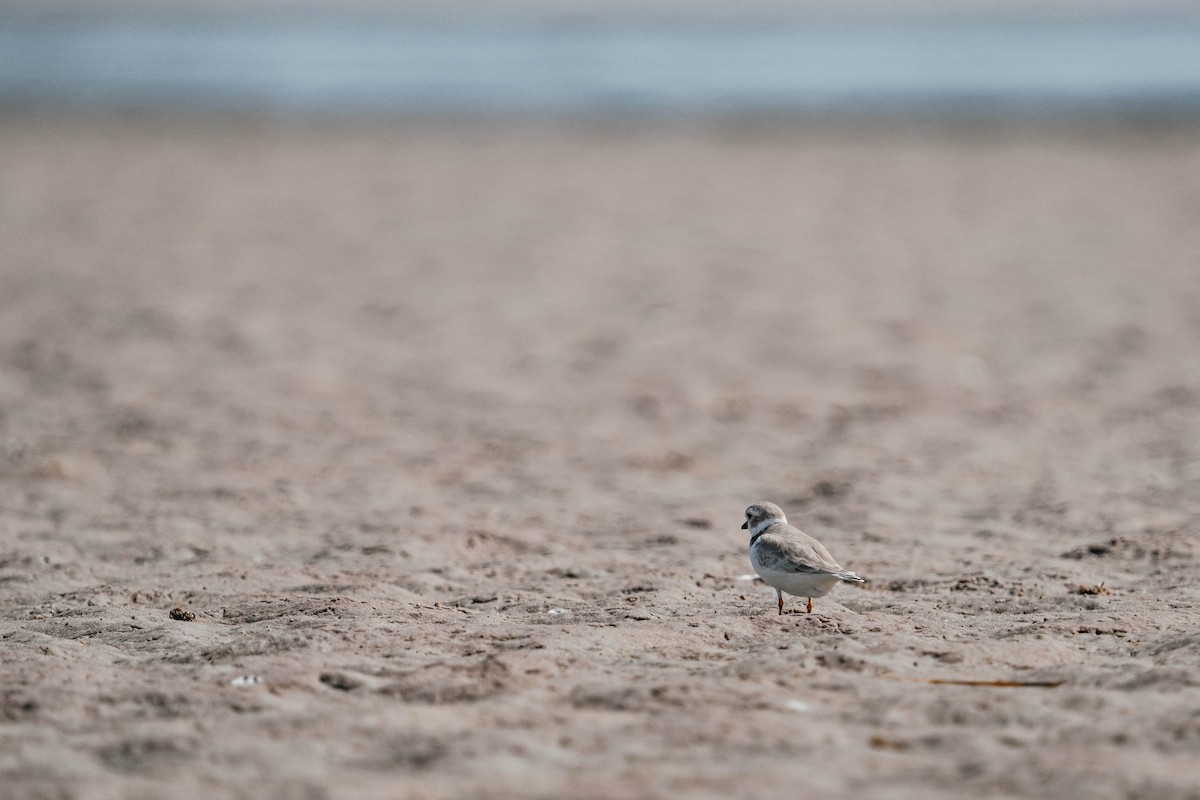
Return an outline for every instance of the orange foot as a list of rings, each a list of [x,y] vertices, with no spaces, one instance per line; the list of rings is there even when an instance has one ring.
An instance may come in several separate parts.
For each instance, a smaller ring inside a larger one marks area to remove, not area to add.
[[[808,597],[807,609],[807,613],[812,613],[813,607],[813,602],[811,596],[809,599]]]

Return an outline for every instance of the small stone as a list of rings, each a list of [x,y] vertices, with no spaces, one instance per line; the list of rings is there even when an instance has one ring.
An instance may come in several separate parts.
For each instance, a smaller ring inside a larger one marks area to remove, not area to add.
[[[195,620],[195,614],[181,607],[175,607],[168,613],[171,619],[179,621],[186,621],[190,622]]]
[[[342,691],[351,691],[360,687],[363,685],[363,681],[359,679],[340,671],[322,672],[319,677],[320,682],[334,689]]]

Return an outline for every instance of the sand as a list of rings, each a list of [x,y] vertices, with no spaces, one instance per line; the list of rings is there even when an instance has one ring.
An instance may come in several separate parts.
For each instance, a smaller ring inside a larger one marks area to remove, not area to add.
[[[7,114],[0,122],[0,777],[6,798],[769,798],[1197,798],[1200,783],[1200,130],[673,124],[350,123]],[[768,498],[868,581],[777,616],[773,590],[747,578],[743,508]]]

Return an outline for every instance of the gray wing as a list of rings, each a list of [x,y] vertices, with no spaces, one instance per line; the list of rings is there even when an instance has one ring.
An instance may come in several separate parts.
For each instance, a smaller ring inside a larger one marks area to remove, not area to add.
[[[862,582],[862,578],[838,565],[823,545],[797,529],[791,528],[780,533],[768,532],[759,537],[756,543],[756,556],[764,568],[780,572],[819,574],[829,574],[848,581]]]

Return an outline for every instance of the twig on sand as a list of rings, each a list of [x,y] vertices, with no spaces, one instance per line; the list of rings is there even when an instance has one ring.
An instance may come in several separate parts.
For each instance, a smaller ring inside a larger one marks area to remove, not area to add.
[[[1054,688],[1062,685],[1066,681],[1060,680],[1038,681],[987,680],[942,678],[922,678],[891,675],[892,679],[939,685],[952,685],[986,687],[1003,688]]]

